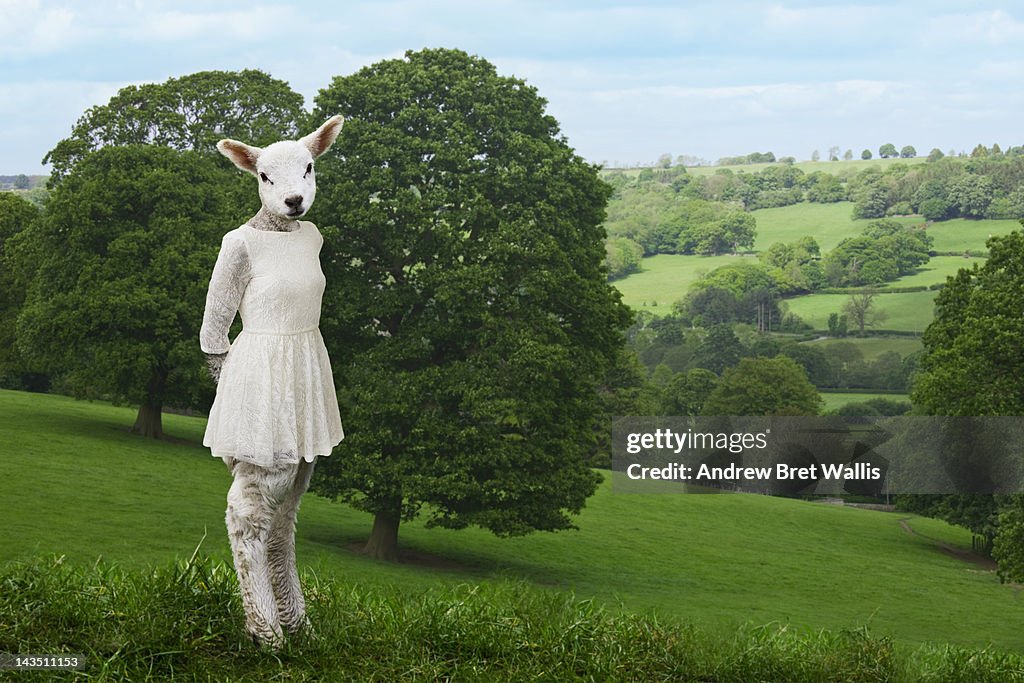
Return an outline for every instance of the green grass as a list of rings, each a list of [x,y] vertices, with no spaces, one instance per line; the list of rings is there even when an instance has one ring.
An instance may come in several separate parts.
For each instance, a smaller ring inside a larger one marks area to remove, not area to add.
[[[885,352],[894,351],[905,357],[922,349],[921,339],[916,337],[847,337],[840,339],[820,339],[804,342],[805,344],[818,347],[827,351],[828,347],[838,344],[852,344],[860,349],[865,360],[875,360]]]
[[[691,285],[707,272],[740,259],[754,259],[754,255],[710,257],[662,254],[642,259],[642,271],[612,283],[622,292],[624,301],[634,309],[650,311],[662,315],[669,313],[673,303],[683,297]],[[870,221],[852,219],[852,202],[816,204],[806,203],[752,212],[757,221],[756,252],[763,251],[775,242],[792,242],[806,235],[814,236],[823,252],[833,249],[841,240],[858,234]],[[935,251],[985,250],[985,239],[990,235],[1004,234],[1021,227],[1017,221],[958,219],[930,225],[929,230],[935,239]],[[918,272],[881,286],[887,288],[941,284],[958,270],[979,263],[984,263],[984,259],[958,256],[935,256]],[[931,306],[919,308],[920,300],[909,299],[905,301],[890,301],[890,320],[883,326],[888,329],[922,330],[931,319]],[[824,320],[834,309],[834,300],[824,299],[811,303],[794,304],[816,319],[824,308]],[[919,216],[901,216],[893,219],[905,224],[917,224],[923,222]],[[792,301],[809,301],[822,297],[836,296],[815,294]],[[911,315],[907,320],[896,317],[905,311]],[[825,327],[812,322],[818,328]]]
[[[354,681],[439,680],[506,681],[548,680],[627,681],[998,681],[1021,680],[1024,659],[1019,655],[944,646],[902,648],[861,628],[836,632],[797,629],[783,624],[741,627],[730,633],[715,632],[696,625],[629,614],[568,595],[538,590],[522,583],[443,586],[416,594],[367,588],[357,582],[305,573],[303,580],[314,633],[293,638],[278,652],[257,649],[246,642],[239,627],[242,617],[230,566],[203,560],[132,573],[110,565],[76,569],[63,562],[33,561],[0,569],[0,582],[7,590],[0,595],[0,651],[80,655],[79,675],[96,681],[199,680],[227,681],[308,680]],[[19,672],[12,680],[50,678],[50,674]]]
[[[637,310],[647,310],[663,316],[671,313],[672,304],[683,297],[690,286],[705,274],[718,267],[743,261],[756,262],[754,256],[701,256],[661,254],[641,260],[643,271],[612,283],[623,295],[623,300],[631,307]]]
[[[933,303],[938,291],[930,291],[880,295],[875,298],[877,309],[885,312],[888,316],[886,320],[875,326],[880,329],[923,332],[934,316]],[[842,307],[849,298],[847,294],[813,294],[785,300],[789,310],[815,329],[821,330],[826,329],[829,315],[834,312],[842,312]]]
[[[823,254],[832,249],[843,239],[858,235],[872,221],[865,219],[852,219],[853,202],[819,203],[805,202],[789,206],[751,211],[756,220],[757,231],[754,250],[760,252],[777,242],[790,243],[810,234],[817,241]],[[922,218],[902,216],[893,219],[905,224],[915,224],[923,222]]]
[[[776,242],[792,242],[806,235],[811,235],[817,240],[823,253],[835,247],[842,239],[858,235],[871,221],[867,219],[854,220],[852,216],[853,202],[822,204],[805,202],[789,206],[752,211],[758,225],[754,251],[763,251]],[[1022,228],[1018,220],[975,220],[959,218],[930,224],[927,231],[933,238],[933,249],[938,252],[985,251],[987,238],[994,235],[1003,235]],[[890,219],[906,225],[917,225],[926,222],[921,216],[895,216]]]
[[[985,258],[966,258],[962,256],[934,256],[914,274],[901,277],[896,280],[879,286],[881,290],[894,288],[918,286],[928,286],[945,283],[948,276],[955,275],[957,271],[964,268],[969,269],[975,264],[984,265]]]
[[[401,542],[411,561],[396,565],[376,563],[350,551],[351,545],[367,538],[370,517],[312,495],[305,498],[299,520],[298,551],[301,566],[367,588],[414,593],[460,583],[484,584],[520,580],[543,590],[574,591],[578,597],[661,618],[693,620],[707,628],[734,630],[743,624],[775,622],[802,629],[846,629],[869,625],[874,634],[904,643],[933,642],[1024,651],[1024,632],[1010,627],[1022,605],[1017,589],[999,584],[995,575],[938,552],[933,541],[904,532],[896,515],[747,495],[631,495],[614,492],[606,481],[577,520],[579,531],[501,539],[476,528],[458,532],[427,529],[419,522],[402,525]],[[202,551],[218,562],[229,559],[223,524],[224,500],[229,481],[225,467],[196,444],[203,429],[203,419],[167,415],[166,431],[194,443],[154,443],[127,434],[133,410],[51,396],[0,390],[0,443],[4,444],[0,499],[4,501],[5,522],[0,528],[0,562],[58,553],[77,565],[91,564],[99,556],[132,570],[187,557],[206,532]],[[948,542],[969,548],[969,533],[932,520],[912,518],[913,528],[934,538],[937,528]],[[343,447],[332,457],[344,457]]]
[[[877,398],[880,398],[889,400],[909,402],[909,396],[905,394],[882,394],[866,392],[862,393],[829,393],[821,390],[820,394],[823,401],[824,410],[828,411],[837,409],[850,403],[858,403]]]
[[[1021,230],[1021,223],[1016,220],[975,220],[960,218],[946,221],[936,222],[929,226],[928,232],[933,238],[933,248],[937,251],[961,251],[965,250],[980,251],[986,251],[985,243],[988,237],[996,235],[1004,235],[1015,230]]]

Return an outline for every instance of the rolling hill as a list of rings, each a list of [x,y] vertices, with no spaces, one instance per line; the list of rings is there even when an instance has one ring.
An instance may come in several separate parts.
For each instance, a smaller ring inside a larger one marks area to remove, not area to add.
[[[743,495],[642,495],[619,493],[606,481],[578,519],[578,531],[501,539],[475,528],[460,532],[429,530],[417,522],[402,525],[401,541],[406,561],[397,565],[377,564],[351,550],[369,532],[370,517],[310,494],[305,498],[299,521],[298,554],[302,566],[366,586],[415,593],[441,585],[519,580],[543,590],[566,591],[634,612],[697,622],[714,629],[775,622],[802,628],[850,629],[869,624],[873,634],[905,643],[936,642],[1024,651],[1024,636],[1012,624],[1021,605],[1018,589],[998,582],[992,570],[964,560],[969,533],[934,520],[785,499]],[[5,523],[0,530],[0,560],[9,561],[56,553],[81,566],[103,559],[127,567],[145,567],[187,557],[202,540],[202,553],[222,562],[229,558],[222,513],[230,475],[199,443],[204,419],[167,414],[165,428],[175,442],[149,442],[126,432],[134,417],[132,409],[54,396],[0,390],[0,443],[4,443],[0,498],[4,501]],[[332,457],[344,457],[343,446]]]

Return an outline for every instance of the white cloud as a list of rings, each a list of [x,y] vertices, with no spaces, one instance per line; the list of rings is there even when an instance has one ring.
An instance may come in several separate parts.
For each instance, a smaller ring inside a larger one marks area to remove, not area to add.
[[[956,46],[961,47],[967,44],[1001,47],[1014,45],[1019,47],[1024,38],[1024,21],[1020,21],[1001,9],[982,12],[947,14],[928,20],[920,42],[930,46]]]
[[[875,7],[853,6],[831,6],[798,8],[779,5],[772,5],[764,11],[765,26],[770,29],[803,32],[839,33],[844,32],[873,21],[883,9]]]
[[[859,142],[874,149],[885,138],[910,142],[920,149],[974,146],[977,138],[1014,136],[1024,93],[1012,86],[1024,80],[1022,12],[1011,4],[982,1],[884,3],[879,0],[793,0],[681,3],[664,0],[496,0],[484,4],[471,0],[381,0],[347,3],[277,0],[99,0],[0,0],[0,165],[28,171],[90,105],[103,103],[130,79],[155,82],[201,70],[257,68],[287,82],[313,106],[313,96],[334,77],[421,47],[457,47],[489,59],[502,74],[523,78],[538,89],[574,146],[590,159],[651,160],[666,149],[713,158],[762,148],[804,157],[813,149]]]
[[[277,6],[257,6],[245,10],[235,11],[189,12],[174,10],[139,14],[138,23],[125,29],[126,36],[136,40],[152,39],[165,42],[192,41],[202,39],[211,40],[253,42],[265,40],[288,40],[290,26],[301,27],[310,20],[292,8]],[[302,40],[295,40],[298,46]]]
[[[1005,84],[1019,84],[1024,82],[1024,60],[986,60],[979,63],[973,74],[978,78]]]
[[[43,7],[38,0],[19,2],[15,0],[0,0],[0,57],[18,57],[22,58],[57,52],[78,42],[75,23],[77,15],[72,10],[61,6]]]
[[[41,158],[61,139],[68,136],[78,117],[89,107],[107,102],[113,94],[130,83],[122,82],[41,81],[37,82],[0,83],[0,115],[6,124],[0,128],[0,173],[43,173]]]

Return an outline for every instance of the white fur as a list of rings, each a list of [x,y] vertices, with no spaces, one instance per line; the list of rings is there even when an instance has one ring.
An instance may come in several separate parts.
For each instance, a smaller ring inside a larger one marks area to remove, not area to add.
[[[295,563],[294,537],[296,517],[302,495],[308,487],[315,462],[302,462],[267,469],[226,457],[225,461],[235,477],[229,491],[226,521],[246,619],[246,629],[258,643],[277,648],[282,644],[285,632],[294,633],[308,626],[303,597]],[[334,116],[316,131],[298,141],[281,141],[260,149],[234,140],[221,140],[216,147],[240,168],[258,177],[262,209],[249,223],[260,230],[291,230],[297,227],[296,220],[308,211],[315,197],[315,177],[311,169],[312,162],[332,145],[342,127],[342,117]],[[207,360],[216,382],[226,354],[209,354]]]
[[[308,626],[304,601],[295,563],[294,538],[295,522],[301,498],[308,486],[314,466],[313,462],[301,462],[271,469],[244,462],[233,462],[234,481],[229,490],[226,521],[246,619],[246,630],[257,642],[277,648],[282,644],[284,632],[295,633]]]
[[[259,178],[259,194],[264,209],[277,216],[292,220],[300,218],[309,210],[315,197],[316,188],[313,161],[330,147],[340,131],[343,120],[341,116],[334,116],[326,121],[319,129],[297,141],[280,141],[263,148],[251,146],[238,141],[227,139],[219,141],[216,147],[238,167]]]

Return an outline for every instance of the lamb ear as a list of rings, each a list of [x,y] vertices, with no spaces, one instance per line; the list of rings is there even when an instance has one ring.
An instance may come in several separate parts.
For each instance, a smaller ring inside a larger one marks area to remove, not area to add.
[[[217,148],[221,153],[232,161],[237,167],[254,175],[257,173],[256,166],[257,160],[263,148],[251,146],[235,140],[229,139],[223,139],[216,144]]]
[[[344,118],[340,115],[335,115],[322,124],[317,130],[301,139],[300,142],[306,146],[314,158],[319,157],[329,149],[336,139],[341,130]]]

